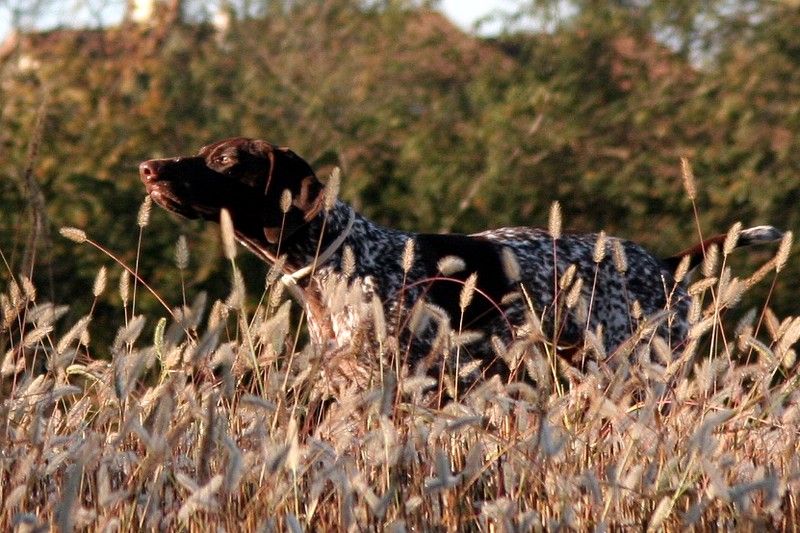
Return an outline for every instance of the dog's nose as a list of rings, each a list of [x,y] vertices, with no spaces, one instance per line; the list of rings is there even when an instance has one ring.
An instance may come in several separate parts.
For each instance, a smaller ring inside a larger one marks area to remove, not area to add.
[[[158,181],[163,164],[161,160],[150,160],[140,163],[139,168],[140,178],[146,182],[153,182]]]

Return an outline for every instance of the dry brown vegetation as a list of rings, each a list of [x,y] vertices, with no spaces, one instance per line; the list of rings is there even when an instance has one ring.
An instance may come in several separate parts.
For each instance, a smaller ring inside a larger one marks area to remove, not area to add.
[[[119,279],[119,330],[110,348],[111,360],[93,358],[92,312],[72,325],[59,323],[67,308],[42,301],[27,278],[19,276],[2,296],[5,353],[0,441],[0,527],[30,531],[50,525],[59,529],[138,530],[144,528],[202,530],[454,530],[511,531],[632,527],[646,529],[797,527],[800,465],[797,431],[800,378],[794,376],[795,343],[800,337],[800,317],[777,318],[766,305],[749,313],[733,328],[723,314],[756,281],[774,279],[787,263],[790,235],[763,269],[742,280],[731,274],[724,249],[707,260],[694,284],[689,347],[673,355],[658,338],[587,366],[582,374],[557,359],[535,324],[501,354],[512,365],[520,361],[528,379],[508,384],[494,377],[458,394],[459,401],[438,406],[435,378],[411,375],[396,363],[404,351],[370,304],[363,309],[377,342],[362,338],[348,350],[298,344],[298,321],[274,271],[268,275],[258,307],[246,307],[245,285],[229,245],[233,286],[227,299],[209,305],[205,293],[168,313],[143,316],[134,311],[135,284],[125,269]],[[106,290],[108,271],[103,267],[92,286],[95,300]],[[83,231],[67,227],[61,234],[85,246],[93,244]],[[175,253],[178,269],[186,268],[185,241]],[[652,333],[652,323],[642,316],[639,339]],[[145,322],[156,323],[152,339],[141,338]],[[147,227],[148,202],[138,214],[141,228]],[[587,347],[587,356],[598,358],[598,348]]]

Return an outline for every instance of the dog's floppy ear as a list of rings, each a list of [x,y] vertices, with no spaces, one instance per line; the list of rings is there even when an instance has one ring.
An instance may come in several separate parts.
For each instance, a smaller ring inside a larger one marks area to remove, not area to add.
[[[299,209],[304,213],[304,220],[308,222],[315,218],[324,207],[324,201],[323,186],[316,177],[312,175],[302,179],[299,195],[293,199],[293,205]]]
[[[305,222],[309,221],[316,217],[324,207],[324,187],[317,178],[313,170],[308,163],[288,148],[278,147],[262,141],[254,141],[254,148],[261,152],[271,163],[265,186],[265,195],[272,198],[279,198],[287,188],[292,194],[292,207],[296,209],[294,213],[290,212],[284,221],[283,234],[284,238],[293,233]],[[268,241],[274,243],[278,241],[281,232],[280,228],[265,227],[264,233]]]
[[[303,212],[305,221],[313,219],[323,207],[324,199],[321,193],[324,188],[308,163],[288,148],[280,147],[275,150],[274,174],[279,174],[285,179],[280,181],[289,184],[289,188],[292,192],[292,205]]]

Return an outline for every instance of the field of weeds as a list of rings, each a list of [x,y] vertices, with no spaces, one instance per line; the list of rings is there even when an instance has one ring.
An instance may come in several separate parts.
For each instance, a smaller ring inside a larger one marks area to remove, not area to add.
[[[495,376],[457,395],[459,401],[441,404],[435,391],[445,385],[402,367],[403,348],[373,307],[371,334],[379,339],[359,339],[350,351],[306,344],[302,316],[283,290],[276,271],[263,280],[242,280],[231,252],[231,296],[211,303],[205,294],[182,296],[189,303],[147,317],[137,313],[135,299],[150,288],[114,261],[98,273],[90,300],[115,287],[119,294],[119,330],[111,346],[93,346],[92,312],[74,323],[63,323],[67,307],[43,301],[28,278],[19,275],[2,295],[2,393],[0,407],[0,529],[21,531],[62,530],[138,531],[144,529],[203,531],[502,531],[619,529],[646,530],[798,528],[800,476],[798,384],[793,346],[800,337],[800,317],[776,318],[765,301],[730,324],[726,312],[754,283],[772,284],[788,259],[791,234],[760,270],[737,277],[727,265],[729,247],[709,254],[692,285],[691,331],[687,349],[673,355],[659,339],[622,350],[612,363],[586,348],[589,362],[581,372],[561,362],[532,323],[527,336],[497,350],[511,364],[522,363],[527,379],[507,384]],[[82,246],[102,247],[81,231],[70,227],[61,233]],[[177,245],[176,268],[186,269],[187,247],[182,239]],[[653,332],[647,317],[641,317],[640,339]],[[138,217],[141,228],[147,225],[147,208]],[[728,236],[735,243],[738,226]]]

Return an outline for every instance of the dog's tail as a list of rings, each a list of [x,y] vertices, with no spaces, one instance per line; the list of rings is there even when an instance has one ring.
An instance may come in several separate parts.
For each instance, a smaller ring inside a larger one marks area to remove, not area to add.
[[[662,260],[668,270],[674,272],[681,261],[684,257],[689,256],[690,260],[689,269],[693,269],[703,261],[706,252],[713,244],[720,248],[726,239],[728,234],[720,234],[707,239],[674,255]],[[765,226],[756,226],[742,230],[737,241],[736,248],[778,241],[783,237],[783,231],[771,226],[763,225]]]

